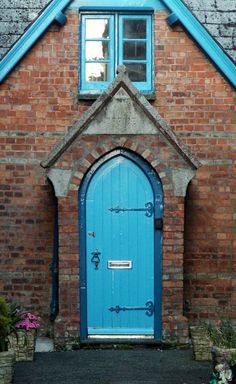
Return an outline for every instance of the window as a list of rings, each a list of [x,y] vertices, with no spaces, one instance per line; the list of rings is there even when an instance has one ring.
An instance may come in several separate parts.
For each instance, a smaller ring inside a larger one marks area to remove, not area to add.
[[[151,14],[125,14],[119,13],[95,14],[87,13],[81,15],[81,59],[80,66],[81,72],[80,93],[101,93],[115,77],[117,65],[124,64],[127,68],[127,72],[130,79],[139,90],[148,93],[152,91],[152,18]]]

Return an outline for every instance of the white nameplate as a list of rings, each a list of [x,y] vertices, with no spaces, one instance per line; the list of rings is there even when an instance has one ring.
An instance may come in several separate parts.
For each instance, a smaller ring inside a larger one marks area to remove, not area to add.
[[[108,269],[132,269],[132,261],[122,260],[109,260],[108,263]]]

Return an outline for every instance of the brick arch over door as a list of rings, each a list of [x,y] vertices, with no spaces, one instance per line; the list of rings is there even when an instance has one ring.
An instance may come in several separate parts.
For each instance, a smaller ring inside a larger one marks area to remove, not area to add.
[[[173,194],[173,183],[171,179],[168,175],[169,174],[167,165],[163,162],[157,159],[149,148],[145,146],[145,142],[141,145],[139,144],[135,144],[133,140],[124,137],[118,140],[109,140],[105,145],[101,144],[98,148],[96,147],[89,153],[86,155],[80,163],[76,171],[70,181],[69,187],[69,191],[74,191],[78,189],[84,176],[97,161],[101,158],[109,153],[118,149],[126,150],[138,155],[145,161],[147,161],[159,176],[160,179],[163,186],[164,192]]]
[[[98,139],[94,143],[90,138],[89,145],[90,151],[87,151],[84,142],[80,153],[77,146],[71,146],[72,155],[64,156],[55,165],[55,170],[66,170],[73,169],[73,175],[70,179],[67,194],[58,195],[59,245],[59,314],[55,322],[55,337],[59,339],[65,337],[72,338],[80,336],[80,302],[79,289],[80,271],[79,267],[80,259],[79,249],[78,204],[78,191],[84,176],[100,158],[117,149],[129,150],[149,163],[159,176],[162,183],[165,200],[164,208],[162,282],[162,337],[171,338],[181,341],[187,340],[188,333],[186,320],[183,316],[183,241],[184,219],[184,196],[175,196],[170,170],[164,161],[154,156],[145,140],[139,143],[126,137],[114,138],[106,136],[106,140],[98,144]],[[58,179],[61,185],[60,176]]]

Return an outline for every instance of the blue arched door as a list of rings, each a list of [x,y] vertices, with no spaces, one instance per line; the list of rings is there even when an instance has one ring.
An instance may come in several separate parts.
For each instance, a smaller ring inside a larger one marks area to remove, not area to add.
[[[160,322],[161,300],[161,277],[160,269],[161,239],[162,195],[160,181],[154,172],[144,162],[141,167],[141,160],[137,157],[117,151],[115,156],[109,156],[94,169],[84,182],[80,198],[82,214],[81,227],[82,231],[81,256],[83,260],[81,264],[82,272],[81,279],[82,338],[97,335],[142,335],[157,336],[160,332]]]

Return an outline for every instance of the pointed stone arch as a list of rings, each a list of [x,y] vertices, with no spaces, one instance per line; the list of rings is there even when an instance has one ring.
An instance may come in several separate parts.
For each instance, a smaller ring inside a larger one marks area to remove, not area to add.
[[[78,192],[82,180],[98,160],[117,149],[131,151],[149,163],[159,176],[162,183],[164,194],[163,260],[162,270],[163,304],[162,311],[163,337],[171,338],[181,342],[187,341],[187,322],[183,315],[183,257],[184,235],[184,205],[186,190],[189,182],[193,177],[200,164],[193,154],[180,141],[168,125],[148,102],[133,86],[122,67],[119,74],[106,91],[73,126],[42,163],[48,177],[53,184],[58,200],[59,234],[59,268],[60,311],[55,323],[56,337],[68,336],[73,337],[79,336],[80,323],[79,290],[80,270],[79,265],[80,255],[78,251],[79,247],[79,221]],[[74,322],[72,328],[71,323],[72,317]]]

